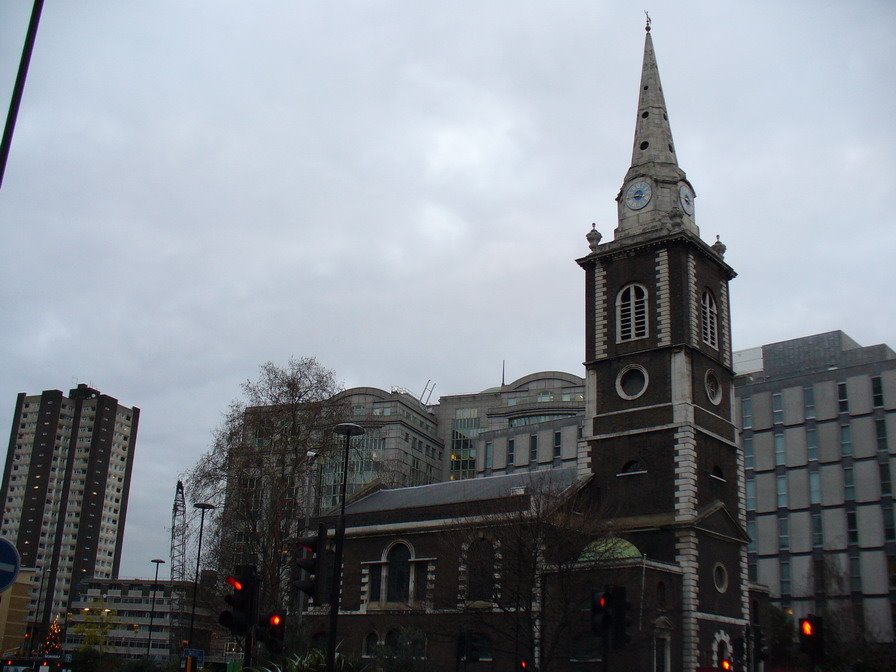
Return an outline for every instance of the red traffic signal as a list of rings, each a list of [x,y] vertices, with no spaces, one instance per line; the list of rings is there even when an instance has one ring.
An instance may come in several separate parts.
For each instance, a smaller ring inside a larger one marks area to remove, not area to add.
[[[519,670],[521,671],[525,671],[529,669],[528,661],[524,659],[520,661],[519,666]]]
[[[809,656],[814,661],[821,660],[824,656],[824,635],[823,618],[809,613],[806,617],[799,620],[799,637],[800,651]]]
[[[607,586],[603,591],[593,590],[591,597],[591,624],[592,634],[599,635],[609,634],[612,627],[613,619],[613,597],[610,586]]]
[[[815,629],[814,624],[811,619],[801,619],[800,624],[800,629],[802,636],[807,637],[812,637],[815,633]]]
[[[237,636],[245,635],[253,624],[257,613],[256,600],[257,587],[256,574],[256,569],[254,565],[242,565],[235,568],[234,575],[226,577],[225,581],[233,590],[232,594],[225,596],[224,600],[230,608],[222,612],[219,617],[219,623],[229,629],[232,635]]]
[[[243,584],[236,577],[232,576],[227,576],[225,580],[227,584],[231,586],[235,591],[239,591],[243,590]]]
[[[726,672],[733,670],[733,665],[731,660],[726,658],[722,660],[720,665],[720,669]]]

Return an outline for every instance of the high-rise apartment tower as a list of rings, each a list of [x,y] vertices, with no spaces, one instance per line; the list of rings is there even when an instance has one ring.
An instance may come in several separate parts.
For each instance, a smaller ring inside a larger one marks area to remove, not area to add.
[[[139,409],[120,406],[118,400],[80,383],[65,396],[60,390],[48,390],[39,395],[18,394],[0,494],[3,505],[1,535],[15,544],[21,556],[22,566],[39,569],[32,591],[29,610],[29,629],[37,641],[56,615],[64,616],[79,582],[86,578],[114,578],[118,575],[139,414]]]

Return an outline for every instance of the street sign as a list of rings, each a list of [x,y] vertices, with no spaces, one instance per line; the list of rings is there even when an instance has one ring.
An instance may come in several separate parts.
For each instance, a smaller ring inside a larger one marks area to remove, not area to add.
[[[0,593],[9,588],[15,581],[19,573],[20,563],[20,556],[14,544],[5,538],[0,538]]]
[[[204,650],[200,649],[190,648],[185,648],[183,651],[183,657],[185,658],[189,657],[194,658],[199,668],[204,665]]]

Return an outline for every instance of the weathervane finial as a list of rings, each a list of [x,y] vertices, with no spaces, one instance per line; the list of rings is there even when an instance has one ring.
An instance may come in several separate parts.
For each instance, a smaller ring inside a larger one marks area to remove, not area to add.
[[[651,20],[649,16],[649,14],[647,10],[645,10],[646,21],[646,25],[645,29],[648,34],[651,30]]]

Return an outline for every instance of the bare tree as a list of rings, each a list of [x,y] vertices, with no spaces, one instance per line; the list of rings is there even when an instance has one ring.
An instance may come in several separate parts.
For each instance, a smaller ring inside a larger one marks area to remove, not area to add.
[[[290,585],[295,572],[293,560],[297,557],[296,540],[304,530],[304,521],[314,506],[316,484],[312,474],[316,462],[338,448],[331,430],[342,416],[342,409],[331,400],[339,389],[334,372],[324,367],[315,358],[291,358],[284,368],[269,362],[261,365],[258,378],[242,383],[242,397],[232,402],[215,434],[212,446],[186,476],[187,492],[191,500],[211,502],[217,507],[205,521],[209,540],[207,565],[228,573],[238,564],[255,564],[261,581],[260,605],[262,609],[293,605],[296,596]]]
[[[569,658],[569,642],[587,615],[582,613],[584,588],[595,567],[615,553],[616,545],[607,525],[607,517],[592,495],[589,480],[562,491],[549,472],[541,472],[520,491],[498,504],[501,510],[480,515],[480,522],[445,536],[446,545],[460,550],[461,585],[458,595],[458,606],[465,613],[468,631],[464,640],[468,649],[460,655],[475,654],[475,649],[483,645],[483,635],[488,639],[488,646],[512,655],[516,659],[539,660],[541,670],[550,670],[556,661]]]

